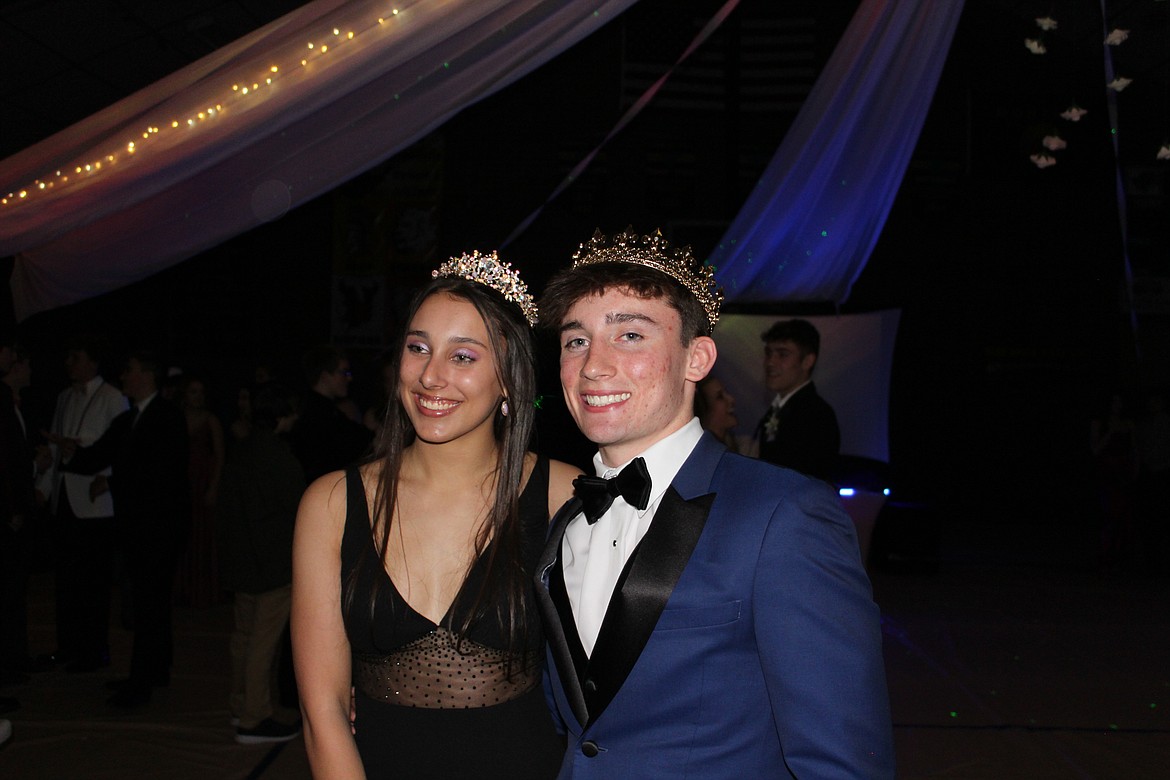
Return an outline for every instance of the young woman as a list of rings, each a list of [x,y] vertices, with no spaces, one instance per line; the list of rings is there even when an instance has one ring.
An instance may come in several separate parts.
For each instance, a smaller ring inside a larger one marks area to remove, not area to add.
[[[532,568],[544,542],[548,517],[570,497],[577,469],[527,452],[534,416],[535,372],[530,330],[536,310],[517,274],[493,255],[472,254],[445,263],[412,303],[397,357],[398,385],[381,430],[376,459],[362,467],[327,475],[312,483],[301,503],[294,542],[292,633],[308,755],[315,778],[554,777],[564,745],[552,728],[540,685],[543,640],[532,592]]]

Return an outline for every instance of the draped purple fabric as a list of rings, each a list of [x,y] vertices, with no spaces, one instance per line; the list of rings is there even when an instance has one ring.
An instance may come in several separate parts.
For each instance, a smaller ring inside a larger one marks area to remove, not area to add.
[[[466,107],[508,85],[616,17],[636,0],[398,0],[316,0],[65,130],[0,163],[0,255],[16,255],[12,287],[17,318],[107,292],[150,275],[297,206],[385,160]]]
[[[864,0],[770,164],[710,258],[731,302],[845,301],[877,241],[896,194],[929,108],[961,12],[963,0]]]

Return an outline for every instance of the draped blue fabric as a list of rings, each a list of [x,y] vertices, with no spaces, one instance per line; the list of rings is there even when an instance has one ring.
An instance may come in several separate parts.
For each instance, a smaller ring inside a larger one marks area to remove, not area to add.
[[[770,164],[710,258],[731,302],[845,301],[877,241],[914,148],[938,82],[963,5],[962,0],[864,0]]]

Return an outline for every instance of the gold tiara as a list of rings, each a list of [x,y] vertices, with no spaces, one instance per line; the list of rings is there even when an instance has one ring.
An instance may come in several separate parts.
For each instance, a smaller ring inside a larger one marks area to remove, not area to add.
[[[698,301],[705,311],[708,323],[708,334],[712,333],[718,320],[724,293],[713,277],[714,268],[696,260],[689,246],[678,249],[671,247],[658,229],[651,235],[639,236],[628,226],[624,232],[616,234],[609,242],[598,229],[588,242],[581,245],[573,257],[573,267],[605,263],[626,263],[646,266],[664,273],[682,284]]]
[[[527,290],[527,286],[521,279],[517,271],[511,268],[511,263],[501,262],[496,251],[486,256],[476,250],[458,257],[452,257],[436,270],[432,271],[432,278],[457,276],[476,283],[484,285],[501,293],[506,300],[517,305],[530,326],[535,326],[538,319],[538,310],[533,297]]]

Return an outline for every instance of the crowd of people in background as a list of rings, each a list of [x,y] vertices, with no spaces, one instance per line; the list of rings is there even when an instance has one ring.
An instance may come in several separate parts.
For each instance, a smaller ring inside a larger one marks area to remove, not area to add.
[[[237,741],[245,744],[290,740],[300,733],[301,723],[279,718],[299,697],[292,678],[293,546],[298,503],[313,481],[364,461],[372,465],[348,476],[350,498],[363,492],[371,502],[396,500],[397,483],[424,450],[403,448],[404,432],[427,422],[401,413],[401,356],[383,352],[356,360],[335,345],[318,345],[303,351],[299,376],[259,360],[244,381],[215,378],[146,350],[117,351],[99,334],[76,334],[65,341],[62,367],[29,352],[4,333],[0,360],[0,687],[55,669],[78,677],[112,667],[129,668],[128,678],[107,681],[109,707],[131,711],[149,703],[154,689],[169,685],[173,660],[173,611],[232,603],[231,688],[225,694]],[[693,412],[702,427],[727,449],[829,481],[842,439],[835,414],[811,381],[820,349],[820,334],[807,320],[779,320],[761,336],[763,390],[774,395],[764,416],[749,430],[739,429],[734,400],[715,370],[694,383]],[[1088,456],[1095,465],[1101,517],[1100,564],[1108,568],[1128,564],[1165,576],[1170,535],[1170,420],[1163,393],[1148,393],[1141,414],[1133,415],[1118,392],[1092,417]],[[519,497],[521,481],[537,468],[547,500],[533,511],[544,522],[568,495],[566,473],[586,470],[552,462],[543,457],[511,464],[506,490]],[[534,426],[531,400],[514,405],[532,386],[499,388],[506,401],[485,423],[480,457],[502,458],[509,444],[498,436],[503,426]],[[54,646],[32,648],[27,630],[27,590],[30,574],[53,571]],[[330,714],[328,726],[317,725],[317,740],[345,740],[350,726],[329,709],[349,693],[304,671],[314,682],[309,705]],[[463,303],[477,300],[474,285],[432,284],[416,302],[412,316],[443,305],[431,328],[463,312],[443,296],[450,291]],[[111,659],[110,615],[134,633],[130,658]],[[509,523],[507,510],[476,505],[468,510],[473,520],[488,512],[502,530]],[[388,760],[379,746],[359,740],[363,761]],[[360,683],[355,693],[357,706],[377,711]],[[429,587],[424,573],[402,571],[403,581]],[[0,695],[0,714],[18,710],[18,700]],[[316,615],[321,624],[341,625],[340,611]],[[485,320],[511,315],[478,303]],[[11,723],[0,718],[0,743],[11,735]],[[44,388],[64,387],[51,405]],[[388,517],[394,506],[382,504],[373,516]],[[325,508],[331,500],[327,492],[316,499]],[[423,615],[436,625],[444,615]],[[356,378],[359,400],[349,392]],[[469,548],[482,553],[482,538]]]
[[[5,332],[0,357],[0,687],[23,683],[32,675],[56,669],[80,678],[112,667],[129,668],[129,677],[106,681],[109,707],[131,711],[148,703],[155,688],[169,686],[173,656],[173,608],[201,609],[232,601],[236,613],[230,651],[234,670],[229,705],[242,744],[292,738],[299,729],[271,719],[278,706],[297,706],[289,654],[288,621],[292,534],[296,508],[310,475],[334,469],[364,456],[374,435],[348,396],[351,374],[347,355],[330,345],[306,350],[302,363],[305,376],[277,377],[267,363],[259,364],[234,395],[234,409],[217,405],[213,381],[147,350],[118,351],[102,334],[77,334],[67,338],[60,381],[53,377],[55,366],[27,351]],[[52,571],[55,633],[52,648],[32,648],[28,638],[27,589],[31,574]],[[130,658],[111,659],[110,615],[134,635]],[[18,699],[0,695],[0,714],[18,709]],[[66,385],[51,405],[43,388]],[[377,426],[380,418],[367,414],[367,424]],[[0,737],[11,729],[4,720]]]

